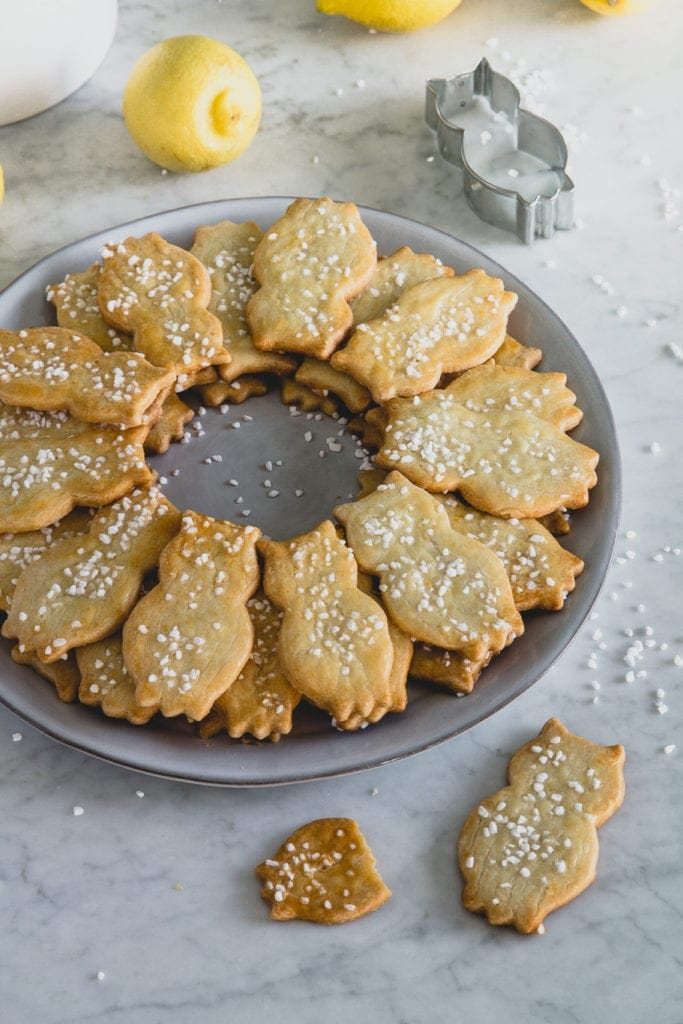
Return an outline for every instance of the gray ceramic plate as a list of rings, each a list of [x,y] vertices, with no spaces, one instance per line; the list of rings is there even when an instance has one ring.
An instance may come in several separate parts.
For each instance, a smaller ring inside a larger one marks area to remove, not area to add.
[[[58,702],[50,685],[11,661],[7,641],[0,648],[0,699],[6,706],[49,735],[73,747],[130,768],[187,781],[234,786],[270,785],[333,776],[363,770],[414,754],[460,734],[506,705],[539,679],[557,659],[590,610],[604,578],[614,542],[620,499],[620,464],[614,424],[604,390],[584,352],[559,318],[518,279],[459,239],[401,217],[368,209],[362,213],[383,255],[406,243],[418,251],[429,251],[460,271],[480,265],[520,295],[509,330],[519,340],[544,349],[544,369],[564,370],[586,416],[574,436],[600,450],[599,482],[586,509],[575,515],[568,545],[585,560],[586,568],[562,613],[528,615],[526,633],[487,669],[473,693],[463,699],[412,683],[408,711],[351,735],[331,730],[328,718],[302,707],[296,712],[296,731],[280,742],[247,745],[221,737],[206,743],[179,721],[156,720],[144,729],[106,718],[93,709]],[[355,438],[336,435],[341,426],[332,419],[290,415],[276,392],[232,408],[225,416],[213,409],[200,418],[205,433],[151,461],[168,480],[165,491],[176,505],[256,524],[272,536],[283,537],[308,529],[329,514],[334,504],[355,494],[358,462]],[[219,201],[160,213],[79,241],[43,259],[0,294],[0,326],[13,329],[52,321],[51,309],[43,299],[46,285],[93,262],[103,242],[153,230],[186,247],[196,226],[228,218],[237,221],[252,219],[267,228],[291,200],[276,197]],[[329,449],[328,438],[343,444],[340,453]],[[238,518],[244,508],[252,511],[248,520]],[[223,462],[203,462],[216,453]]]

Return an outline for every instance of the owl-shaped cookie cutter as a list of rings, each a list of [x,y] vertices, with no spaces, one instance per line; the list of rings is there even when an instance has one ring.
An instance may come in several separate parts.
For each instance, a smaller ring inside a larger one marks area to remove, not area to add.
[[[574,184],[566,172],[568,155],[565,140],[557,127],[543,118],[522,108],[518,90],[509,78],[494,70],[484,57],[473,71],[443,79],[430,79],[426,86],[426,122],[435,131],[439,153],[449,162],[463,169],[464,191],[469,205],[481,219],[496,226],[516,233],[522,242],[529,245],[538,237],[550,238],[557,229],[569,229],[573,223]],[[465,149],[465,136],[469,130],[457,125],[457,110],[471,107],[477,97],[487,99],[493,114],[502,113],[512,127],[518,150],[534,157],[557,177],[557,188],[551,195],[537,194],[533,199],[527,199],[514,187],[506,188],[494,183],[474,169],[468,161]]]

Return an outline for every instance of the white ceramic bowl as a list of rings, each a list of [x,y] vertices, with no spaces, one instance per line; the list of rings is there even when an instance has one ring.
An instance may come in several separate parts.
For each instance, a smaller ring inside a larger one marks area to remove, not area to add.
[[[0,12],[0,127],[34,115],[56,104],[80,87],[93,75],[108,51],[115,34],[118,0],[6,0]]]

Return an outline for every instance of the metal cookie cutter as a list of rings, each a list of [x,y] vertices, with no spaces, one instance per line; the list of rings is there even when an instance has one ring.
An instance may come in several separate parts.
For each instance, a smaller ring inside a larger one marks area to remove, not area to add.
[[[465,196],[471,208],[486,222],[516,233],[522,242],[530,245],[536,237],[550,238],[556,229],[568,229],[572,226],[574,184],[565,171],[568,156],[565,141],[558,128],[546,120],[520,107],[520,94],[511,80],[493,69],[484,57],[472,72],[443,79],[428,80],[426,87],[426,122],[436,133],[439,152],[449,162],[463,168]],[[519,188],[505,187],[474,169],[467,157],[465,139],[470,137],[470,129],[457,126],[457,111],[472,110],[479,96],[488,101],[494,121],[507,120],[512,139],[521,155],[527,154],[539,162],[542,170],[554,176],[555,188],[541,191],[530,198],[523,196]]]

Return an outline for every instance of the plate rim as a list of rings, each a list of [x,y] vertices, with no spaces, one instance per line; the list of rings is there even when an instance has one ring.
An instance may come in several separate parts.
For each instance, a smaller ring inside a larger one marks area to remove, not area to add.
[[[454,242],[496,267],[506,282],[519,283],[533,299],[570,337],[589,369],[610,430],[611,462],[611,484],[609,495],[611,510],[603,556],[604,569],[574,628],[544,667],[519,691],[500,699],[493,710],[484,709],[465,723],[451,723],[446,732],[417,743],[412,743],[387,756],[369,757],[349,766],[325,768],[315,767],[311,770],[274,778],[220,778],[189,771],[182,775],[173,770],[155,770],[127,755],[117,758],[92,747],[84,740],[58,728],[52,723],[37,719],[26,709],[16,707],[11,698],[0,687],[0,704],[45,735],[70,748],[107,763],[153,777],[179,782],[223,788],[258,789],[339,778],[383,767],[435,748],[462,735],[498,713],[534,686],[556,665],[587,619],[604,587],[612,560],[622,512],[623,486],[622,454],[614,415],[601,378],[583,347],[564,321],[547,302],[515,274],[480,249],[456,235],[402,214],[396,214],[357,202],[361,216],[365,211],[394,223],[398,220],[441,236],[447,245]],[[47,253],[11,280],[0,292],[0,300],[26,277],[35,273],[46,263],[75,246],[91,242],[105,233],[126,231],[151,218],[163,217],[201,208],[223,207],[228,203],[293,202],[297,197],[286,195],[234,196],[183,205],[149,213],[90,233],[67,243]]]

